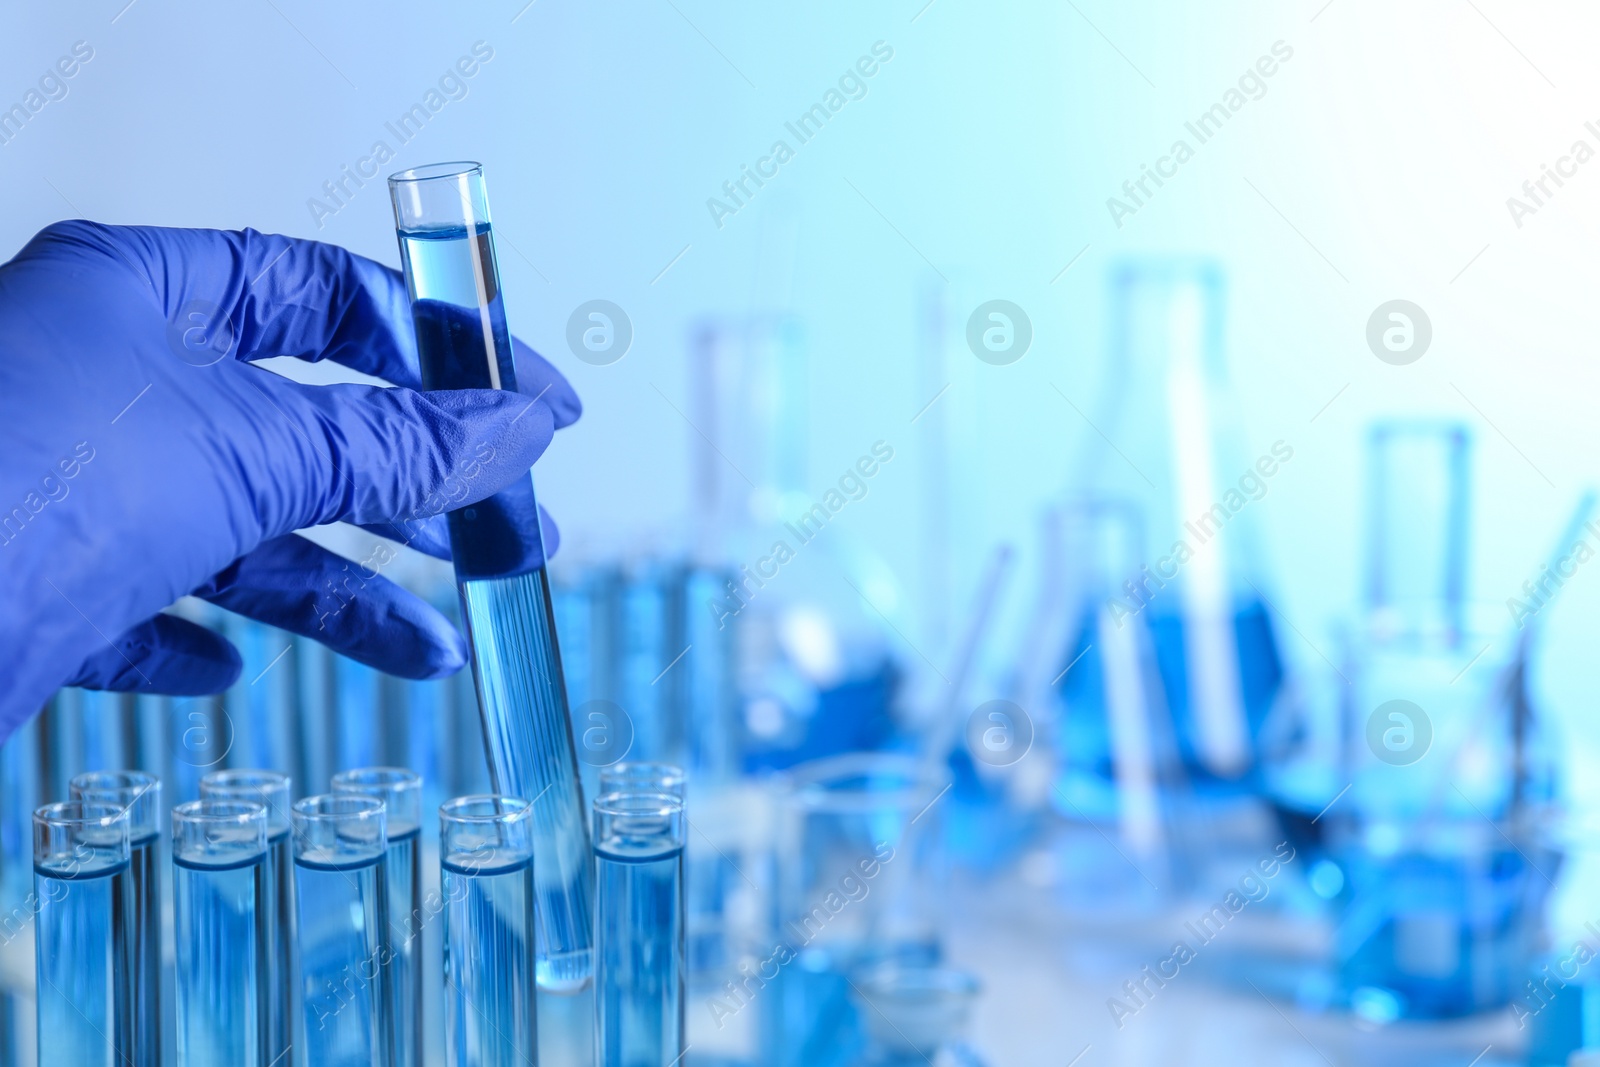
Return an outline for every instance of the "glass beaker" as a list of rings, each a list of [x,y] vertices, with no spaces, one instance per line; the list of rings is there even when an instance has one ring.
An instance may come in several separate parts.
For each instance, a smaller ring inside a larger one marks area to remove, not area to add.
[[[860,1067],[918,1067],[923,1064],[943,1064],[952,1067],[984,1067],[978,1055],[964,1039],[973,1006],[982,990],[977,978],[966,972],[943,968],[889,965],[867,972],[851,991],[866,1026],[867,1050],[857,1062]]]
[[[1559,858],[1547,833],[1557,789],[1556,758],[1526,689],[1527,638],[1512,631],[1497,608],[1473,605],[1466,590],[1470,434],[1453,422],[1381,422],[1370,435],[1368,607],[1350,657],[1338,764],[1349,789],[1323,817],[1328,855],[1344,884],[1339,894],[1338,954],[1343,992],[1356,1014],[1377,1021],[1462,1015],[1505,1004],[1531,958]]]
[[[861,1021],[849,994],[851,975],[882,964],[928,965],[939,959],[941,927],[936,889],[943,873],[941,801],[949,787],[945,774],[910,756],[886,753],[850,753],[796,767],[785,784],[775,842],[777,872],[774,943],[768,956],[727,984],[727,997],[739,1009],[754,998],[760,1004],[763,1047],[775,1055],[774,1063],[811,1065],[841,1063],[861,1044]]]

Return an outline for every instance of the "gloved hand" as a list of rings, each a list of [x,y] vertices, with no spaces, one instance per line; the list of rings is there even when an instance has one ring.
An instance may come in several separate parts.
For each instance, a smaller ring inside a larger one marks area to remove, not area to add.
[[[241,657],[222,637],[161,610],[191,592],[237,613],[307,636],[368,665],[403,677],[428,678],[452,673],[466,663],[465,641],[439,612],[378,574],[350,594],[350,563],[291,531],[336,520],[357,523],[447,558],[442,512],[482,499],[524,475],[559,429],[580,416],[580,402],[558,371],[517,341],[520,394],[485,390],[421,392],[407,295],[400,273],[331,245],[257,233],[106,226],[75,220],[50,226],[0,269],[0,741],[33,714],[59,685],[186,695],[220,692],[238,677]],[[397,386],[301,385],[246,361],[280,355],[333,360]]]

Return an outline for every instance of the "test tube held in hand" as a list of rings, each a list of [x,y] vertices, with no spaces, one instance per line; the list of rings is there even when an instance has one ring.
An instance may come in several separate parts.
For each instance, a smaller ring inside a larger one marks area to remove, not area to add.
[[[467,630],[492,781],[497,794],[527,798],[532,804],[539,943],[538,984],[552,992],[575,992],[588,984],[592,973],[591,902],[594,884],[586,820],[559,654],[538,509],[531,473],[490,497],[448,513],[451,547]],[[482,170],[476,163],[443,163],[401,172],[389,178],[404,272],[412,307],[424,389],[517,388],[517,370],[503,305]]]

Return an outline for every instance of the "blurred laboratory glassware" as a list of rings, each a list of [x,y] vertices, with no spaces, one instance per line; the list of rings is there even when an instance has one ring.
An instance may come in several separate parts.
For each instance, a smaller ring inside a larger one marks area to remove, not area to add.
[[[685,982],[684,809],[682,797],[661,793],[608,793],[594,800],[594,842],[597,870],[595,1020],[599,1067],[631,1067],[636,1064],[672,1064],[685,1055]]]
[[[1255,762],[1255,738],[1284,674],[1263,594],[1266,565],[1257,512],[1276,478],[1293,477],[1293,440],[1246,437],[1229,378],[1224,341],[1224,275],[1217,263],[1179,259],[1144,259],[1122,262],[1110,272],[1112,342],[1101,391],[1067,494],[1099,499],[1131,496],[1144,525],[1135,575],[1113,595],[1122,612],[1143,617],[1154,642],[1179,751],[1194,784],[1246,784]]]
[[[524,799],[469,795],[440,806],[441,894],[445,902],[444,984],[447,991],[445,1017],[447,1061],[449,1067],[519,1067],[539,1061],[536,1022],[536,940],[531,806]]]
[[[406,768],[369,767],[341,771],[333,776],[330,786],[332,794],[350,793],[372,797],[385,802],[387,819],[385,866],[389,921],[384,933],[386,984],[394,1026],[393,1064],[397,1067],[420,1067],[423,1047],[421,908],[421,858],[422,778]]]
[[[944,870],[942,798],[949,787],[948,777],[914,756],[886,753],[849,753],[797,767],[783,784],[774,844],[777,872],[773,944],[760,946],[762,961],[732,984],[754,998],[761,1022],[762,1045],[778,1064],[824,1065],[842,1063],[860,1039],[860,1020],[848,994],[852,974],[883,963],[930,964],[940,957],[942,924],[939,902]]]
[[[1473,604],[1467,591],[1470,433],[1457,423],[1398,421],[1377,424],[1369,437],[1370,543],[1367,614],[1352,651],[1342,717],[1340,768],[1349,790],[1322,817],[1328,856],[1342,878],[1337,945],[1342,988],[1356,1014],[1379,1021],[1463,1015],[1505,1004],[1533,957],[1544,907],[1560,857],[1551,851],[1549,827],[1560,789],[1552,737],[1532,706],[1526,683],[1527,642],[1512,633],[1498,607]]]
[[[38,908],[35,924],[36,997],[38,1052],[41,1067],[65,1064],[75,1067],[117,1067],[134,1062],[132,939],[136,916],[122,875],[130,861],[129,812],[125,806],[68,801],[38,807],[33,818],[34,896]]]
[[[966,972],[944,968],[888,965],[867,971],[850,990],[864,1024],[868,1048],[856,1062],[857,1067],[921,1067],[926,1064],[939,1064],[943,1067],[983,1067],[983,1061],[965,1039],[973,1007],[982,989],[976,977]]]
[[[1593,812],[1552,821],[1547,852],[1562,858],[1535,958],[1512,989],[1510,1010],[1520,1030],[1527,1030],[1527,1067],[1562,1067],[1581,1050],[1600,1048],[1600,923],[1594,915],[1594,903],[1600,893],[1600,816]]]
[[[266,810],[267,854],[262,867],[261,921],[269,950],[261,963],[261,981],[266,1001],[262,1021],[269,1064],[290,1067],[299,1060],[296,1050],[296,993],[300,979],[292,824],[291,779],[287,774],[268,770],[237,769],[209,772],[199,779],[200,798],[260,803]]]
[[[133,1040],[137,1064],[161,1062],[161,1022],[164,1016],[161,995],[162,959],[160,839],[161,783],[156,777],[141,771],[98,771],[77,775],[69,782],[72,800],[121,807],[128,813],[130,858],[127,869],[116,877],[124,883],[121,892],[130,899],[134,918],[129,937]]]
[[[453,558],[470,642],[485,740],[496,793],[527,797],[534,805],[541,938],[540,981],[555,991],[578,991],[590,980],[593,880],[588,831],[557,637],[539,510],[531,474],[483,501],[448,513]],[[473,162],[432,164],[390,175],[389,184],[404,273],[411,301],[425,389],[494,388],[515,391],[518,373],[504,307],[482,166]]]
[[[265,904],[268,810],[254,801],[202,799],[177,805],[172,812],[174,880],[174,936],[177,977],[177,1062],[183,1067],[229,1064],[244,1067],[274,1067],[269,1057],[269,993],[265,981],[266,958],[273,949]]]
[[[1151,612],[1124,603],[1125,589],[1141,580],[1140,546],[1145,543],[1143,516],[1131,500],[1076,500],[1062,507],[1060,527],[1066,557],[1073,561],[1066,584],[1078,618],[1057,682],[1061,705],[1056,720],[1058,778],[1051,799],[1067,821],[1059,841],[1061,886],[1070,907],[1151,906],[1193,882],[1192,825],[1201,815],[1188,779],[1159,662]],[[1114,838],[1126,862],[1093,858]]]

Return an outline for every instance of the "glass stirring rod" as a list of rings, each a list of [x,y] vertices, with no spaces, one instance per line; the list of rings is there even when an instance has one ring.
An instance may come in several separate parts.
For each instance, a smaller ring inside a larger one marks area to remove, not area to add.
[[[581,792],[531,473],[492,497],[448,513],[451,546],[469,639],[489,764],[496,793],[532,802],[538,926],[537,985],[554,993],[581,990],[591,978],[593,878],[587,820]],[[405,278],[411,301],[424,389],[489,388],[516,390],[516,367],[501,294],[482,169],[477,163],[441,163],[402,172],[389,178]]]

